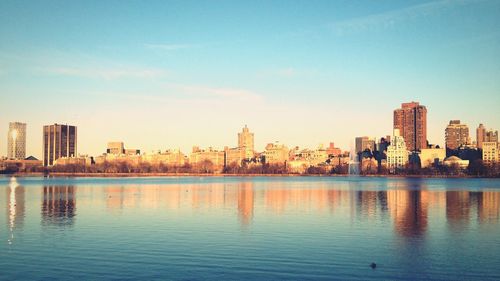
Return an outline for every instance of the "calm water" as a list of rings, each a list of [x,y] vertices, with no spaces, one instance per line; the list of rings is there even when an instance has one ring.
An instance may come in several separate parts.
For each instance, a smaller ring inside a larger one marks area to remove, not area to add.
[[[411,280],[422,279],[445,280],[500,280],[500,179],[413,179],[296,177],[292,178],[202,178],[192,177],[170,178],[61,178],[53,179],[0,177],[0,263],[0,279],[9,280],[133,279],[192,280],[344,280],[348,279]],[[369,267],[371,262],[377,262],[377,268],[373,270]]]

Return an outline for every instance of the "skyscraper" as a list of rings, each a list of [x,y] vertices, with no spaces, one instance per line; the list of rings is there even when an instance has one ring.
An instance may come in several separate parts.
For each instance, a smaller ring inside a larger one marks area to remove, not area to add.
[[[249,159],[253,157],[254,155],[254,134],[250,132],[246,124],[245,126],[242,130],[242,132],[238,133],[238,147],[240,148],[244,148],[245,152],[245,158]]]
[[[451,120],[447,126],[445,130],[445,140],[446,148],[453,150],[458,148],[463,145],[470,144],[469,131],[469,127],[465,124],[461,124],[459,120]]]
[[[9,159],[26,159],[26,124],[18,122],[9,122],[9,129],[7,139],[7,148],[8,152],[7,154]]]
[[[77,130],[76,126],[55,124],[53,125],[48,125],[44,126],[43,131],[43,160],[44,166],[49,166],[54,164],[55,160],[62,157],[75,157],[77,153]]]
[[[478,128],[476,130],[476,144],[478,148],[482,148],[482,144],[485,140],[485,138],[486,130],[483,124],[479,124]]]
[[[427,131],[426,124],[427,110],[425,106],[421,105],[417,102],[412,102],[408,103],[402,103],[402,108],[394,110],[394,128],[399,130],[406,143],[407,149],[410,151],[419,151],[422,149],[427,147]]]

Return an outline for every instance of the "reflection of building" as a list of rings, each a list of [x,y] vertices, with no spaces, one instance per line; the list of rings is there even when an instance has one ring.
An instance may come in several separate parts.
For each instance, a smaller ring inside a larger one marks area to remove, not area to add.
[[[404,138],[400,136],[400,133],[398,129],[395,129],[391,144],[387,148],[387,166],[390,171],[393,172],[398,169],[404,168],[408,162],[408,155],[407,146]]]
[[[406,143],[407,149],[410,151],[419,151],[427,146],[426,123],[427,111],[426,107],[421,105],[417,102],[412,102],[408,103],[403,103],[401,109],[394,110],[394,129],[399,129],[401,135],[404,139]]]
[[[43,189],[42,214],[42,218],[44,223],[49,223],[61,225],[71,225],[73,222],[76,210],[75,187],[71,186],[44,186]]]
[[[7,154],[9,159],[15,159],[20,160],[25,159],[26,155],[26,124],[18,122],[10,122],[9,127],[7,143]]]
[[[14,238],[14,230],[17,228],[22,228],[24,223],[25,211],[25,190],[23,186],[19,186],[16,179],[12,178],[10,182],[8,187],[5,189],[7,202],[6,206],[7,212],[7,218],[8,228],[10,232],[10,235],[8,239],[8,243],[11,244]]]
[[[357,202],[356,206],[358,207],[358,211],[361,211],[361,214],[368,217],[373,217],[376,215],[377,211],[377,203],[378,203],[377,199],[379,195],[380,194],[376,191],[358,191],[356,192],[357,198]]]
[[[248,225],[251,221],[253,217],[254,201],[254,195],[253,184],[250,182],[242,182],[238,187],[238,213],[240,220],[243,225]]]
[[[496,191],[484,191],[481,195],[478,206],[478,217],[480,222],[498,222],[500,215],[500,192]]]
[[[463,228],[469,222],[470,218],[470,200],[468,191],[446,191],[446,216],[448,225],[454,228]]]
[[[403,236],[418,236],[422,235],[426,232],[427,226],[428,193],[427,191],[404,190],[387,190],[387,204],[391,215],[394,220],[394,226],[397,233]]]
[[[463,145],[466,145],[471,143],[469,135],[469,127],[465,124],[460,124],[460,120],[451,120],[447,126],[445,130],[445,140],[446,148],[453,150]]]
[[[61,157],[77,157],[77,130],[76,126],[55,124],[53,125],[47,125],[43,127],[43,156],[44,166],[52,166],[57,159]]]
[[[420,159],[421,163],[421,167],[424,168],[431,166],[435,164],[439,164],[443,161],[446,156],[446,150],[443,148],[427,148],[421,150]]]

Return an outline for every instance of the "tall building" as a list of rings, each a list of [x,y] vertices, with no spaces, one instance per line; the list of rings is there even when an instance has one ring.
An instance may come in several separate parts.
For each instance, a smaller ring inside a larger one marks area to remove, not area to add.
[[[49,166],[54,165],[55,160],[62,157],[76,157],[77,153],[77,130],[76,126],[55,124],[53,125],[47,125],[43,127],[43,160],[44,166]]]
[[[426,126],[427,122],[427,110],[425,106],[421,105],[417,102],[412,102],[408,103],[402,103],[402,108],[394,110],[394,129],[398,129],[401,135],[404,138],[408,151],[419,151],[422,149],[427,147],[427,130]]]
[[[9,122],[9,129],[7,138],[7,148],[8,152],[7,154],[9,159],[19,159],[24,160],[26,157],[26,124],[18,122]]]
[[[477,148],[482,148],[482,144],[485,140],[486,129],[485,128],[483,124],[481,123],[476,130],[476,142]]]
[[[355,151],[357,154],[362,152],[366,150],[367,149],[371,151],[374,151],[375,149],[375,138],[372,138],[365,136],[361,137],[356,137],[355,142]]]
[[[245,156],[248,160],[254,156],[254,133],[251,133],[248,128],[246,124],[245,126],[242,130],[242,132],[238,133],[238,146],[239,148],[243,148],[245,151]]]
[[[394,129],[394,136],[391,138],[392,140],[391,144],[387,148],[387,165],[390,171],[393,172],[397,169],[404,168],[407,163],[409,158],[408,153],[407,146],[405,142],[404,137],[400,136],[400,133],[398,129]]]
[[[470,144],[469,129],[466,124],[461,124],[459,120],[451,120],[447,126],[445,130],[445,140],[446,148],[453,150],[457,149],[463,145]]]

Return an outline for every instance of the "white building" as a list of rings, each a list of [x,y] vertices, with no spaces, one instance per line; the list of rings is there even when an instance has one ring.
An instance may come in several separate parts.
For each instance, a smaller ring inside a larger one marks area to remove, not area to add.
[[[391,139],[391,144],[387,148],[387,166],[389,171],[393,172],[397,169],[404,168],[408,162],[408,152],[404,138],[400,134],[399,129],[394,129],[394,135]]]
[[[485,163],[494,163],[498,162],[499,159],[498,144],[497,142],[483,142],[482,145],[482,158]]]

